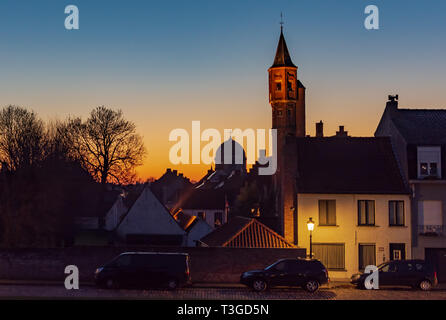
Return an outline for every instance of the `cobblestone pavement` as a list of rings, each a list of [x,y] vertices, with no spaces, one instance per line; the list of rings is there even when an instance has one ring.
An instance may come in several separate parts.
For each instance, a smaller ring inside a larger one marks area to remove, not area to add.
[[[100,289],[90,286],[83,286],[78,290],[67,290],[62,286],[48,285],[50,286],[36,285],[0,285],[0,299],[25,299],[29,298],[36,299],[42,298],[47,299],[53,298],[98,299],[185,299],[196,300],[205,299],[228,300],[286,300],[290,299],[295,300],[308,300],[319,299],[326,300],[330,299],[345,300],[393,300],[397,299],[406,300],[446,300],[446,290],[442,289],[425,292],[409,289],[396,288],[377,290],[372,291],[366,290],[360,290],[347,286],[335,288],[323,288],[313,295],[300,289],[278,288],[262,293],[256,293],[247,288],[185,288],[173,292],[165,290],[110,290]]]

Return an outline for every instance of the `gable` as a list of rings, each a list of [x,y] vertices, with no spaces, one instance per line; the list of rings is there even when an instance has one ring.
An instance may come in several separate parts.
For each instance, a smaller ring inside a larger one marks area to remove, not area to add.
[[[146,187],[118,226],[117,233],[122,236],[130,234],[135,234],[180,235],[184,235],[185,233],[163,205],[159,201],[153,194],[148,187]]]

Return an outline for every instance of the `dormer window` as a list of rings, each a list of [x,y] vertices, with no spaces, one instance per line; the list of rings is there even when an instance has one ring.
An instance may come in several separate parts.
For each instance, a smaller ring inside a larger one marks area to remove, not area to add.
[[[433,178],[441,178],[441,147],[418,147],[418,179]]]

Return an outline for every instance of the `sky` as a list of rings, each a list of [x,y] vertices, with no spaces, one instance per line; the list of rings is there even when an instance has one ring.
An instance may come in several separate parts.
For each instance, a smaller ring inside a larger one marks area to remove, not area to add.
[[[280,12],[284,17],[284,35],[294,63],[298,66],[298,77],[307,88],[306,113],[307,134],[314,135],[316,122],[323,120],[325,135],[334,135],[339,125],[344,125],[349,134],[355,136],[372,136],[384,109],[388,94],[399,94],[401,108],[446,108],[446,40],[446,2],[442,0],[413,1],[407,0],[364,1],[296,0],[291,1],[217,0],[160,1],[140,0],[113,1],[97,0],[0,0],[0,108],[11,104],[27,107],[37,112],[44,120],[62,119],[70,115],[86,117],[93,108],[100,105],[123,110],[125,117],[135,123],[144,140],[148,153],[143,166],[137,169],[141,178],[158,177],[168,168],[177,169],[196,181],[207,171],[208,165],[174,165],[169,162],[169,150],[175,143],[168,140],[171,129],[182,128],[191,131],[192,120],[200,120],[202,129],[249,128],[271,128],[271,108],[268,103],[267,70],[272,64],[280,32]],[[371,3],[379,8],[380,30],[364,29],[365,7]],[[66,30],[64,8],[71,3],[79,8],[80,30]]]

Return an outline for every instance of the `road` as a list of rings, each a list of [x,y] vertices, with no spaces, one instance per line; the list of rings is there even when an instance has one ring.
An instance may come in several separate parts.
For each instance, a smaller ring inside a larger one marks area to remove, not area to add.
[[[403,288],[389,288],[371,291],[367,290],[359,290],[349,286],[343,286],[332,288],[321,288],[317,293],[313,294],[308,293],[300,289],[280,288],[272,289],[263,293],[254,292],[248,288],[238,287],[230,288],[226,287],[214,288],[184,288],[176,291],[158,290],[111,290],[99,289],[92,286],[81,286],[79,290],[67,290],[61,285],[30,285],[23,284],[19,285],[0,285],[0,299],[83,299],[170,299],[179,300],[183,299],[198,300],[206,299],[215,300],[308,300],[318,299],[327,300],[446,300],[446,289],[438,289],[428,292],[424,292],[416,290]]]

